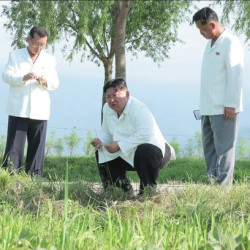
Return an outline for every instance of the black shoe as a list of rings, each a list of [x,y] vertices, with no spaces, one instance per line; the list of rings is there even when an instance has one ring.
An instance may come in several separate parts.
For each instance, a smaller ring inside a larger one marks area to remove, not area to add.
[[[156,189],[156,185],[149,185],[145,187],[143,188],[145,189],[140,189],[138,195],[138,196],[151,197],[156,195],[157,193]]]
[[[134,191],[132,187],[128,190],[126,191],[124,191],[125,196],[129,197],[127,198],[131,198],[135,197]]]

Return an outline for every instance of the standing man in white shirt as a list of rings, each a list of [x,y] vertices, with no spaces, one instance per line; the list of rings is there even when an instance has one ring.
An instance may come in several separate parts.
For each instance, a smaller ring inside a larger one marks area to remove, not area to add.
[[[156,180],[159,174],[160,169],[167,165],[170,159],[175,159],[175,151],[165,140],[153,116],[148,108],[143,103],[131,96],[127,88],[126,81],[120,77],[107,82],[103,88],[106,98],[107,103],[103,106],[103,120],[100,137],[93,140],[92,145],[98,150],[97,155],[98,166],[104,189],[111,185],[121,187],[124,192],[133,193],[133,189],[126,176],[126,171],[137,171],[140,181],[140,194],[142,194],[145,187],[155,192],[156,184]]]
[[[212,9],[205,7],[193,15],[193,20],[200,32],[208,41],[203,57],[201,76],[200,103],[200,113],[202,117],[202,134],[203,146],[207,168],[207,173],[211,181],[217,184],[231,187],[233,182],[234,167],[235,161],[235,149],[239,125],[239,113],[243,111],[242,98],[242,84],[244,60],[244,51],[240,41],[226,30],[220,23],[217,15]]]
[[[47,123],[50,113],[50,100],[49,91],[57,89],[59,85],[59,81],[55,66],[56,65],[54,56],[48,54],[43,50],[46,46],[48,37],[48,33],[44,27],[36,26],[31,29],[27,38],[28,47],[16,50],[10,52],[8,61],[2,74],[3,81],[9,85],[9,91],[7,107],[7,114],[9,115],[7,140],[4,158],[3,167],[14,167],[14,169],[20,169],[23,163],[24,146],[27,137],[28,144],[25,168],[26,173],[33,175],[42,175],[43,171],[44,161],[45,142],[46,136]]]

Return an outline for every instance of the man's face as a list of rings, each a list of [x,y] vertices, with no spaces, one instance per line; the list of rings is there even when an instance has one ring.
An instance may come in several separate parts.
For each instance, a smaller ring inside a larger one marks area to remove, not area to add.
[[[126,89],[122,90],[111,87],[113,88],[108,88],[106,91],[106,100],[110,108],[117,112],[120,116],[121,115],[127,103],[129,96],[129,91]]]
[[[213,25],[211,21],[209,23],[205,24],[201,24],[201,21],[196,21],[195,24],[196,22],[196,27],[200,30],[200,34],[206,38],[207,39],[212,39],[214,34],[214,30]]]
[[[40,53],[42,49],[44,49],[46,46],[47,41],[47,37],[39,37],[38,34],[35,33],[33,38],[29,36],[27,39],[29,52],[33,55],[36,55]]]

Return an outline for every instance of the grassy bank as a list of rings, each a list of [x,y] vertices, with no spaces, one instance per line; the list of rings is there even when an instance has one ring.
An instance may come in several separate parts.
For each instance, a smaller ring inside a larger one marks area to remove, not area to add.
[[[142,249],[250,249],[250,188],[249,183],[238,183],[230,190],[224,189],[220,187],[201,184],[190,184],[185,188],[176,192],[170,191],[158,196],[127,199],[117,190],[109,194],[95,193],[81,182],[58,187],[53,183],[45,186],[26,175],[19,175],[9,176],[7,172],[1,170],[0,187],[0,249]]]
[[[67,163],[67,158],[46,158],[45,169],[45,180],[34,179],[22,173],[10,176],[9,172],[0,168],[0,249],[68,249],[72,250],[79,249],[171,249],[250,249],[250,183],[245,176],[249,176],[249,161],[236,162],[236,182],[232,189],[228,190],[218,186],[205,185],[205,166],[203,160],[197,160],[181,159],[171,162],[169,166],[161,171],[159,182],[169,182],[173,181],[186,182],[185,187],[177,191],[169,190],[164,193],[151,197],[142,197],[128,198],[118,189],[105,193],[96,193],[80,180],[93,181],[99,181],[99,178],[94,158],[69,158]],[[66,168],[68,172],[66,182],[59,184],[53,180],[65,180]],[[136,173],[130,173],[132,180],[137,181]],[[68,184],[67,179],[71,181],[76,181]]]

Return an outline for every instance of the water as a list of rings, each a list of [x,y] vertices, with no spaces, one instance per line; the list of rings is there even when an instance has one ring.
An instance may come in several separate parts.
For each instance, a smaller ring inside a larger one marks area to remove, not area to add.
[[[158,81],[153,84],[147,82],[139,81],[133,82],[128,80],[128,83],[131,95],[132,95],[146,104],[153,114],[163,134],[167,141],[171,141],[175,136],[180,144],[184,146],[188,138],[194,137],[196,131],[200,131],[200,121],[196,120],[193,114],[193,110],[198,108],[199,92],[199,84],[189,83],[175,83]],[[48,124],[47,138],[49,138],[51,131],[55,131],[56,138],[62,138],[66,135],[69,135],[75,126],[78,136],[85,139],[89,129],[95,137],[100,128],[101,120],[101,109],[102,83],[101,79],[89,79],[83,76],[75,76],[73,81],[71,77],[64,76],[61,80],[61,84],[58,90],[51,92],[51,117]],[[249,118],[249,108],[242,112],[239,137],[244,137],[249,139],[250,125]],[[3,106],[5,107],[7,99],[7,95],[1,95],[0,134],[6,134],[7,126],[7,116],[4,112]],[[1,92],[7,93],[9,87],[3,84],[1,87]],[[246,106],[250,107],[250,97],[245,102]],[[83,145],[79,146],[76,153],[81,153]]]

